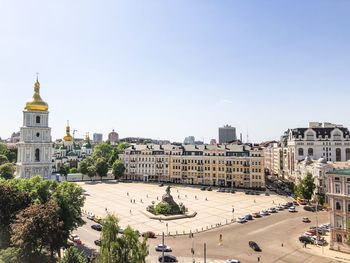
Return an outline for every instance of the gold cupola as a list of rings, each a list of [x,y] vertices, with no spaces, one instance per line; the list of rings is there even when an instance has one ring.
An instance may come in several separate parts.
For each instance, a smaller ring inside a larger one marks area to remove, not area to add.
[[[31,100],[26,103],[25,110],[28,111],[48,111],[48,104],[44,101],[42,99],[40,95],[40,84],[37,77],[35,84],[34,85],[34,94]]]
[[[66,130],[66,134],[63,139],[65,140],[63,141],[73,141],[73,138],[70,133],[70,129],[69,122],[67,122]]]

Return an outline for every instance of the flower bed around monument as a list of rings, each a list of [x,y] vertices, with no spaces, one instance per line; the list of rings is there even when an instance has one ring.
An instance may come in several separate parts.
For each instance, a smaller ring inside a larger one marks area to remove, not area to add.
[[[173,215],[180,215],[185,214],[188,210],[181,202],[178,206],[176,203],[176,206],[171,206],[169,203],[161,202],[156,205],[157,206],[151,205],[147,207],[147,211],[155,215],[166,215],[164,216]]]

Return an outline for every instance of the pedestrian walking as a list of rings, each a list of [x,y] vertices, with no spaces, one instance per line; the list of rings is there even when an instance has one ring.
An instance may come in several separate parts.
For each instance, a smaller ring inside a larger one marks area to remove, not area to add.
[[[284,246],[282,242],[281,245],[282,248]]]
[[[260,258],[259,256],[257,261],[260,262]]]

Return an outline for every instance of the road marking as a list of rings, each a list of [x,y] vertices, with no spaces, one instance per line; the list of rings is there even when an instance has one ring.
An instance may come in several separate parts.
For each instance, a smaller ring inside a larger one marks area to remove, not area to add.
[[[269,225],[263,228],[258,229],[252,232],[248,233],[248,235],[253,235],[258,233],[263,232],[266,230],[267,230],[276,226],[284,223],[284,221],[280,221],[280,222],[275,223],[271,225]]]

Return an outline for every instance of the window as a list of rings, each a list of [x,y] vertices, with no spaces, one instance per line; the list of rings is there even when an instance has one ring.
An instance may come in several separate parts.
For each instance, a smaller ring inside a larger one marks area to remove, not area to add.
[[[35,161],[39,162],[40,160],[40,151],[41,150],[37,149],[35,151]]]
[[[335,192],[336,194],[340,194],[341,192],[340,185],[341,184],[337,183],[335,185]]]
[[[342,243],[342,238],[341,234],[336,234],[336,242],[341,243]]]
[[[306,136],[307,138],[307,140],[314,140],[314,133],[310,131],[311,132],[308,132]]]
[[[347,184],[347,195],[350,195],[350,184]]]
[[[335,227],[340,228],[342,228],[342,224],[343,226],[342,221],[342,217],[340,216],[336,216],[335,219]]]
[[[341,149],[340,148],[336,148],[336,161],[339,162],[341,161]]]
[[[350,203],[348,203],[348,212],[350,212]]]
[[[346,148],[345,152],[346,156],[346,160],[344,161],[346,161],[350,160],[350,148]]]
[[[298,150],[298,154],[299,156],[303,156],[304,154],[303,148],[299,148]]]
[[[309,156],[313,156],[313,148],[309,148],[308,150],[308,154]]]
[[[40,118],[41,120],[40,116],[36,116],[36,123],[39,124],[40,124]]]
[[[341,140],[341,136],[340,132],[334,132],[333,137],[333,139],[338,141]]]
[[[341,207],[340,202],[337,201],[336,204],[336,210],[341,210]]]

